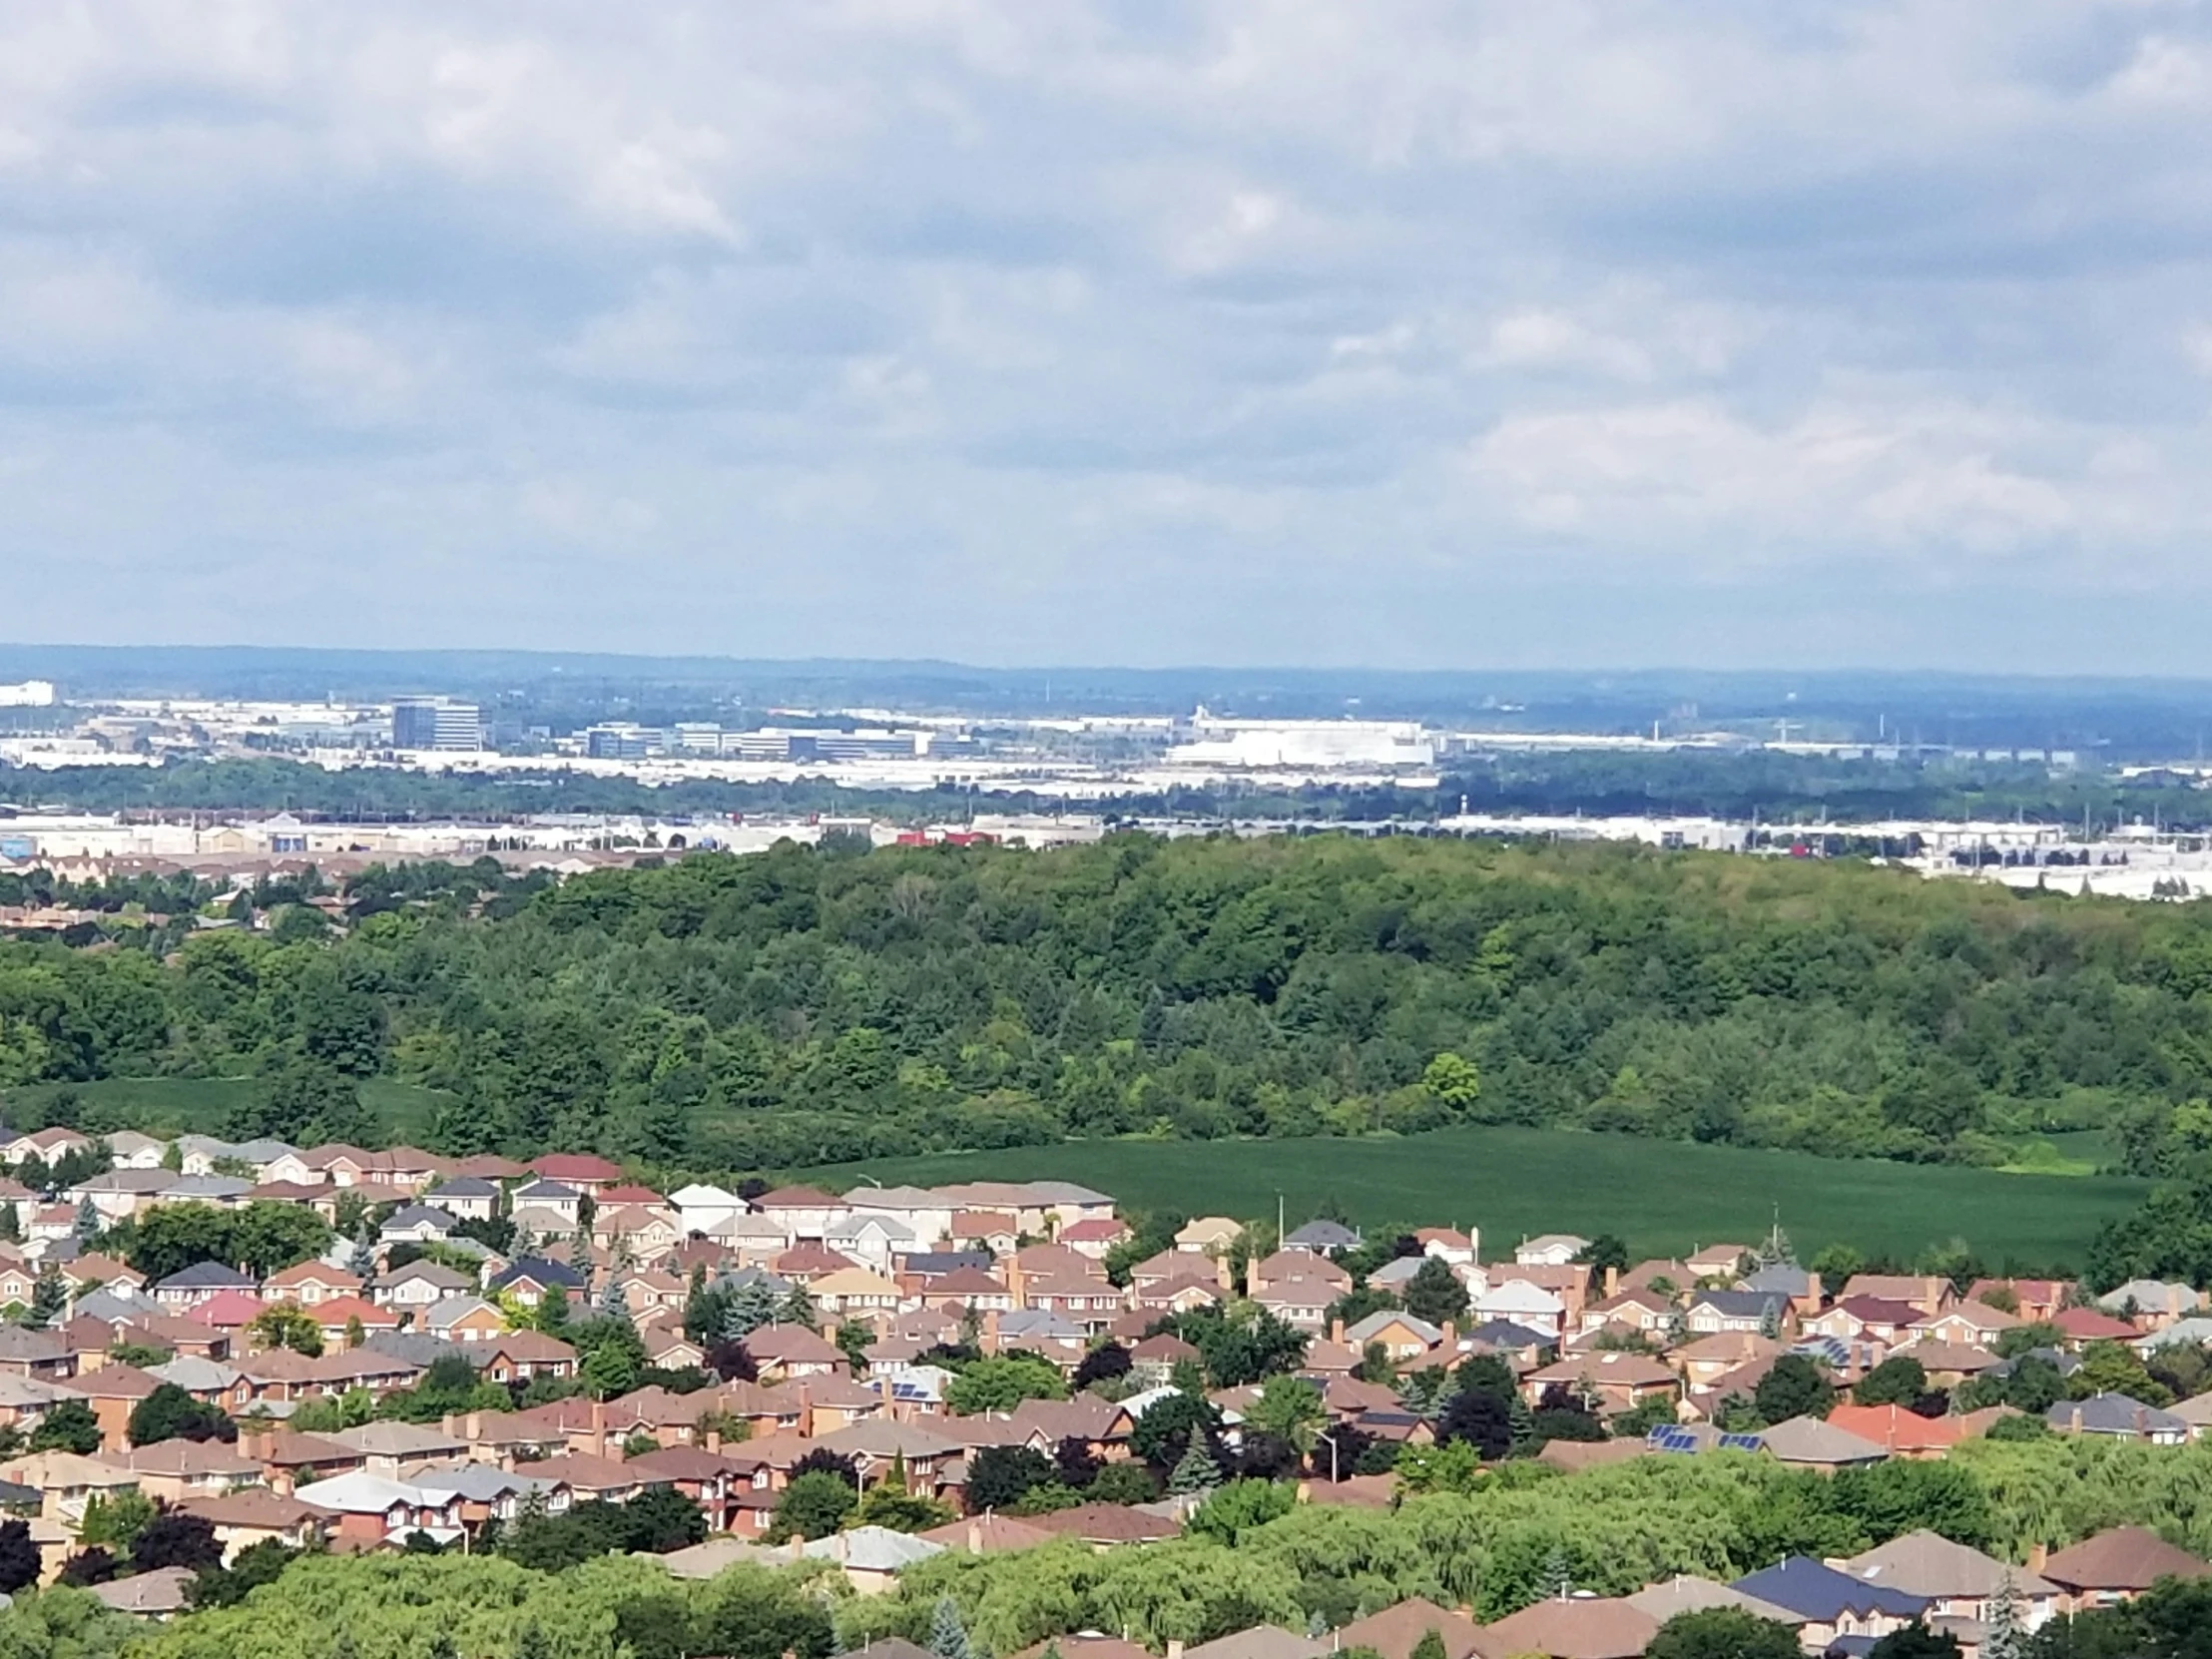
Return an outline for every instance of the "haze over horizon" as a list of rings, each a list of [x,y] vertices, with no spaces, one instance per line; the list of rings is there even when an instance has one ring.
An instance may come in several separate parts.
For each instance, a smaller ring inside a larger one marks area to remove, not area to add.
[[[198,7],[147,0],[94,12],[24,9],[0,23],[0,558],[12,640],[553,650],[1090,664],[1521,669],[1852,669],[2205,676],[2212,311],[2205,284],[2212,20],[2168,0],[1968,9],[1891,0],[1818,16],[1735,5],[1098,4],[1013,8],[914,0],[648,12],[583,6]]]

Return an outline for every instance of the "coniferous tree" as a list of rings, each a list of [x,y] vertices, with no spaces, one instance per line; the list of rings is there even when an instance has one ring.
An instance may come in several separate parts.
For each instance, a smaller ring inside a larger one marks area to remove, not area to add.
[[[1176,1495],[1196,1495],[1214,1490],[1223,1481],[1220,1467],[1208,1450],[1203,1433],[1194,1430],[1185,1451],[1172,1470],[1169,1479],[1169,1491]]]
[[[951,1595],[940,1595],[934,1603],[927,1646],[936,1659],[973,1659],[973,1651],[955,1600]]]

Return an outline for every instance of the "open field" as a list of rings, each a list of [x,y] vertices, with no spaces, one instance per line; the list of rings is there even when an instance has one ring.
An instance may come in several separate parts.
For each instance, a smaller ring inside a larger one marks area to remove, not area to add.
[[[232,1106],[251,1097],[258,1084],[253,1078],[114,1079],[69,1085],[30,1085],[0,1092],[0,1112],[9,1122],[42,1120],[48,1102],[65,1089],[73,1091],[89,1120],[153,1132],[220,1134]],[[438,1091],[383,1079],[368,1079],[360,1085],[361,1098],[392,1142],[420,1140],[442,1096]]]
[[[1057,1177],[1093,1185],[1135,1208],[1272,1217],[1279,1192],[1294,1226],[1330,1198],[1357,1222],[1478,1225],[1489,1256],[1524,1235],[1545,1231],[1614,1232],[1638,1255],[1658,1255],[1723,1240],[1757,1240],[1776,1215],[1802,1253],[1836,1242],[1902,1258],[1961,1236],[1991,1265],[2077,1266],[2099,1223],[2132,1207],[2146,1190],[2142,1181],[2104,1176],[2048,1177],[1517,1128],[1461,1128],[1399,1139],[1183,1142],[1111,1141],[874,1161],[817,1169],[804,1178],[848,1187],[870,1177],[885,1184]]]

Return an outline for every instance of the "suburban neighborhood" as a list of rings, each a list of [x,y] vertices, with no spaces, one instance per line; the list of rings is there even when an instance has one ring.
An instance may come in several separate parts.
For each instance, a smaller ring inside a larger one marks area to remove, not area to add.
[[[418,1151],[45,1130],[0,1141],[0,1503],[37,1558],[24,1583],[78,1583],[119,1611],[159,1621],[193,1605],[194,1569],[131,1569],[120,1522],[188,1528],[226,1568],[257,1547],[347,1552],[473,1550],[586,1511],[682,1512],[670,1572],[705,1578],[737,1563],[830,1562],[855,1594],[876,1595],[940,1552],[998,1553],[1073,1538],[1096,1550],[1140,1549],[1200,1524],[1225,1485],[1264,1481],[1288,1504],[1382,1510],[1520,1457],[1569,1476],[1642,1458],[1750,1457],[1827,1475],[1946,1456],[1967,1439],[2078,1436],[2180,1448],[2212,1427],[2211,1309],[2188,1287],[2141,1281],[2091,1301],[2064,1282],[1860,1273],[1833,1284],[1796,1262],[1782,1233],[1636,1262],[1615,1241],[1558,1234],[1485,1242],[1474,1229],[1430,1225],[1377,1240],[1330,1216],[1283,1229],[1229,1217],[1125,1217],[1109,1194],[1063,1182],[651,1189],[596,1154],[449,1159]],[[1926,1626],[1976,1656],[1994,1628],[2027,1630],[2212,1568],[2146,1529],[2124,1527],[2010,1562],[1924,1528],[1849,1558],[1791,1557],[1731,1582],[1677,1574],[1628,1595],[1594,1595],[1568,1581],[1502,1619],[1401,1601],[1323,1632],[1275,1632],[1268,1654],[1361,1648],[1403,1659],[1435,1631],[1448,1658],[1631,1659],[1677,1614],[1730,1607],[1788,1628],[1806,1654],[1865,1652],[1891,1632]],[[2179,1399],[2153,1374],[2186,1353],[2206,1388]],[[1133,1659],[1118,1636],[1069,1631],[1061,1651]],[[1206,1644],[1233,1659],[1260,1637]]]

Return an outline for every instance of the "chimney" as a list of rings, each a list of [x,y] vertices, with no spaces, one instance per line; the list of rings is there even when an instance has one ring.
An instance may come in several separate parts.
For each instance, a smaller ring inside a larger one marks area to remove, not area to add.
[[[1446,1354],[1455,1353],[1457,1344],[1458,1336],[1455,1322],[1447,1319],[1441,1325],[1439,1346]]]
[[[1186,1644],[1181,1640],[1172,1638],[1167,1641],[1165,1659],[1183,1659]]]
[[[1216,1275],[1218,1286],[1223,1292],[1234,1292],[1234,1278],[1228,1258],[1223,1254],[1215,1258]]]
[[[975,1554],[982,1554],[982,1534],[980,1520],[970,1518],[966,1528],[966,1542],[968,1550]]]
[[[1248,1257],[1245,1273],[1245,1296],[1250,1297],[1255,1296],[1259,1288],[1258,1257]]]
[[[478,1410],[471,1410],[465,1415],[465,1438],[472,1442],[479,1438],[482,1428],[482,1413]]]
[[[2025,1568],[2030,1573],[2039,1574],[2047,1564],[2049,1550],[2043,1542],[2037,1541],[2030,1546],[2026,1555]]]
[[[1331,1342],[1341,1347],[1346,1343],[1346,1326],[1344,1321],[1340,1318],[1332,1321],[1329,1334]]]
[[[1610,1301],[1619,1295],[1620,1287],[1620,1271],[1617,1266],[1608,1265],[1605,1271],[1603,1285],[1604,1300]]]
[[[719,1429],[710,1428],[707,1432],[705,1442],[705,1450],[712,1455],[719,1455],[722,1448],[722,1436]]]

